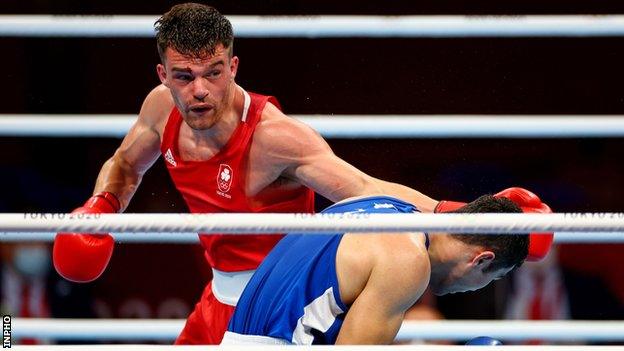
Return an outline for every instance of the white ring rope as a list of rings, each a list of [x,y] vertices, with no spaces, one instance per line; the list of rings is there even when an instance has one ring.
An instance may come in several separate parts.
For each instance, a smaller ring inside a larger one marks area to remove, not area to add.
[[[117,243],[148,243],[171,244],[195,244],[200,242],[196,232],[187,232],[149,233],[142,232],[138,233],[111,233]],[[624,243],[624,232],[556,232],[554,242],[558,244],[573,243]],[[0,232],[0,242],[53,242],[57,232]]]
[[[427,345],[397,345],[381,346],[377,345],[355,346],[333,346],[315,345],[311,346],[273,345],[255,345],[242,347],[238,345],[224,346],[196,345],[191,346],[187,345],[69,345],[21,346],[11,347],[11,351],[54,351],[58,350],[65,351],[176,351],[270,351],[449,351],[476,351],[473,346]],[[620,346],[596,346],[592,345],[572,346],[554,346],[544,345],[532,346],[514,345],[512,346],[497,346],[497,351],[610,351],[623,351],[624,347]]]
[[[589,16],[569,15],[532,15],[530,16],[228,16],[234,28],[235,35],[242,38],[289,37],[323,38],[334,37],[543,37],[594,36],[624,36],[624,16],[618,15]],[[159,17],[154,15],[140,16],[66,16],[44,15],[1,15],[0,20],[0,35],[20,37],[150,37],[154,36],[154,22]]]
[[[327,138],[409,138],[413,137],[464,138],[496,137],[501,138],[588,137],[624,137],[624,116],[582,115],[553,116],[549,115],[292,115],[312,127]],[[0,116],[0,136],[88,137],[124,137],[136,119],[136,115],[25,115],[5,114]]]
[[[466,233],[510,233],[583,231],[588,232],[624,232],[624,213],[561,213],[557,214],[511,213],[466,214],[396,213],[387,214],[369,213],[336,213],[314,214],[288,213],[226,213],[204,214],[78,214],[22,213],[20,214],[0,214],[0,231],[5,232],[85,232],[90,233],[175,232],[179,235],[198,233],[239,233],[243,234],[256,233],[321,233],[325,234],[351,232],[411,232],[416,231]]]
[[[483,334],[495,338],[513,341],[535,339],[554,341],[624,341],[624,321],[523,321],[501,320],[497,321],[469,320],[446,320],[442,321],[404,321],[396,340],[424,339],[429,340],[466,340]],[[45,338],[58,338],[78,340],[101,339],[128,340],[148,340],[170,341],[176,338],[184,325],[184,320],[153,319],[149,320],[125,319],[34,319],[16,318],[12,320],[13,336],[18,338],[22,337]]]

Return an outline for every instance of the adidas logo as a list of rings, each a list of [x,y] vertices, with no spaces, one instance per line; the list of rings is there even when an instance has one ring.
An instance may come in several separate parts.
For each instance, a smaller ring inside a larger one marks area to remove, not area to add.
[[[167,149],[167,150],[165,154],[165,160],[176,168],[177,164],[170,149]]]

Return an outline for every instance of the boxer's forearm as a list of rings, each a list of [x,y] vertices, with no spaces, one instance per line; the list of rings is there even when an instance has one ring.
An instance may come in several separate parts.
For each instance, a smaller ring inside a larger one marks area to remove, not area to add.
[[[132,197],[136,191],[142,179],[142,173],[137,172],[133,167],[126,162],[116,154],[105,162],[98,176],[95,187],[94,193],[105,191],[111,192],[117,196],[121,205],[122,213],[128,205]]]
[[[385,181],[377,179],[385,195],[386,194],[401,199],[414,205],[421,211],[427,213],[431,213],[434,209],[438,202],[438,201],[420,192],[406,186],[399,184]]]

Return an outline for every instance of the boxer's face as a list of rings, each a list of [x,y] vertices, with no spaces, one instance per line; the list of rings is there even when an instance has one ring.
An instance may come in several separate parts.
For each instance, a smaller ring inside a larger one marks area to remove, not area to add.
[[[170,89],[176,106],[187,124],[193,129],[198,130],[208,129],[218,122],[225,112],[230,108],[235,87],[234,80],[238,65],[238,57],[230,57],[229,51],[220,44],[216,47],[214,55],[207,55],[201,58],[196,58],[183,55],[170,47],[165,51],[164,64],[157,65],[157,71],[162,83]]]
[[[490,251],[485,251],[472,257],[472,259],[460,261],[449,272],[446,278],[440,282],[437,286],[431,286],[432,290],[435,295],[445,295],[445,294],[478,290],[486,286],[494,280],[500,279],[513,269],[511,268],[502,268],[494,270],[488,270],[488,265],[492,264],[495,255]]]

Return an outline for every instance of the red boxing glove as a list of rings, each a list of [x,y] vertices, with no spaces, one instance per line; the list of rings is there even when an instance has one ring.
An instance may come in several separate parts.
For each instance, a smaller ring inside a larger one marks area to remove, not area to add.
[[[515,203],[522,209],[524,213],[552,213],[550,207],[542,202],[537,195],[525,189],[517,187],[513,187],[504,190],[494,195],[496,197],[505,197],[511,200]],[[538,261],[542,259],[548,254],[554,238],[554,233],[529,233],[529,247],[527,261]]]
[[[513,187],[504,190],[494,195],[494,197],[504,197],[509,199],[521,208],[524,213],[553,213],[547,204],[542,203],[538,196],[531,192],[525,189],[517,187]],[[549,251],[553,241],[554,233],[529,233],[529,246],[528,250],[527,261],[538,261],[545,257]],[[436,213],[453,211],[463,207],[466,203],[444,200],[439,202],[434,211]]]
[[[90,282],[98,278],[104,271],[107,266],[112,254],[114,246],[114,238],[109,234],[102,235],[90,234],[68,233],[58,233],[54,241],[53,254],[53,261],[56,271],[67,280],[83,283]],[[76,209],[71,213],[85,214],[106,213],[117,213],[120,209],[120,204],[115,195],[109,192],[101,192],[91,197],[83,206]]]
[[[440,213],[451,212],[457,210],[467,204],[468,203],[462,202],[451,201],[445,200],[441,200],[436,206],[434,209],[434,213]]]

